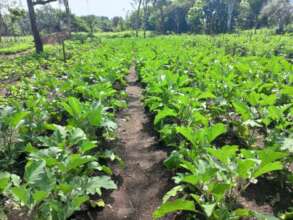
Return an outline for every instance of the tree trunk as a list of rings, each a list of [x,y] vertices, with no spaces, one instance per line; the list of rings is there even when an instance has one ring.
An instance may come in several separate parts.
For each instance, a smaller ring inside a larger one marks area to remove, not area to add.
[[[148,0],[144,0],[144,4],[142,5],[144,5],[143,9],[144,7],[144,11],[143,26],[143,35],[145,39],[146,37],[146,28],[147,24],[148,12]]]
[[[164,33],[164,15],[163,6],[161,6],[159,10],[160,10],[160,19],[159,23],[160,21],[159,28],[160,33]]]
[[[178,11],[175,16],[176,26],[176,33],[179,34],[180,30],[180,16]]]
[[[67,27],[69,35],[70,37],[71,35],[71,13],[68,0],[62,0],[64,1],[65,11],[66,9],[67,21]]]
[[[3,24],[2,20],[1,7],[0,9],[0,44],[2,41],[2,31],[3,27],[2,29],[3,25],[2,22]]]
[[[283,34],[284,32],[284,20],[280,17],[279,16],[278,22],[278,26],[276,32],[276,34]]]
[[[38,28],[37,26],[35,13],[34,8],[34,6],[32,0],[27,0],[28,9],[29,13],[30,20],[32,33],[34,38],[35,48],[37,53],[39,53],[43,52],[43,45]]]
[[[235,4],[235,0],[229,0],[228,3],[227,23],[227,31],[230,32],[231,32],[232,28],[232,20]]]
[[[137,8],[136,23],[135,27],[136,26],[135,28],[136,30],[136,37],[138,37],[138,32],[140,24],[140,12],[142,1],[143,0],[139,0],[138,9]]]

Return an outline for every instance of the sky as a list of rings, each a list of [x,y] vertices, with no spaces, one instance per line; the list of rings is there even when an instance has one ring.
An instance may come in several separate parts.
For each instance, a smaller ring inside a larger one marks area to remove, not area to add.
[[[128,11],[132,9],[132,5],[131,4],[132,0],[69,0],[69,2],[72,12],[77,15],[85,15],[92,14],[100,16],[109,16],[107,17],[121,16],[125,17]],[[25,7],[26,5],[26,0],[20,0]],[[57,6],[55,7],[59,7],[58,4],[52,3],[51,4]]]

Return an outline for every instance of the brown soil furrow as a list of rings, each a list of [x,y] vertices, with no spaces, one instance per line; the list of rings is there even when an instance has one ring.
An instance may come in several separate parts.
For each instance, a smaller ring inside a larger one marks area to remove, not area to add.
[[[96,216],[96,220],[119,220],[123,219],[132,220],[151,220],[153,211],[160,205],[162,197],[169,187],[169,177],[163,165],[163,160],[167,157],[167,153],[159,149],[156,139],[152,133],[151,123],[145,113],[143,103],[141,102],[142,90],[138,83],[135,69],[133,66],[128,77],[128,85],[126,89],[128,96],[129,107],[120,113],[118,120],[118,131],[119,143],[114,149],[125,162],[125,168],[114,167],[114,173],[118,176],[121,181],[119,188],[111,194],[107,202],[106,208]]]

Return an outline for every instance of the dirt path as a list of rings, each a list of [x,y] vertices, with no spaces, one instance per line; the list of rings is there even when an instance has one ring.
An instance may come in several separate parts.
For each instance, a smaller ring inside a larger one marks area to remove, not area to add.
[[[120,113],[118,120],[118,129],[119,141],[118,145],[114,150],[121,156],[125,163],[125,168],[114,168],[115,174],[119,176],[121,182],[118,190],[114,191],[109,197],[106,208],[100,213],[98,213],[95,219],[100,220],[118,220],[122,219],[133,220],[151,220],[153,211],[160,205],[161,199],[164,194],[168,189],[168,183],[169,177],[163,165],[163,161],[167,156],[166,152],[160,150],[151,129],[150,122],[144,111],[143,103],[141,102],[142,90],[137,81],[136,70],[132,66],[128,79],[128,85],[126,90],[129,96],[129,108]]]
[[[18,57],[27,55],[33,52],[33,49],[32,48],[19,52],[12,54],[0,54],[0,59],[14,59]]]

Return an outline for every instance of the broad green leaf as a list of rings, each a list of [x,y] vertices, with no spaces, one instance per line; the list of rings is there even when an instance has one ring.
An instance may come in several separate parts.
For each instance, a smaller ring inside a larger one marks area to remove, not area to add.
[[[70,131],[69,140],[70,138],[70,143],[71,145],[75,145],[81,142],[82,141],[87,140],[86,134],[85,133],[82,129],[78,128],[74,128]]]
[[[248,106],[243,103],[239,101],[235,101],[232,103],[235,110],[238,114],[240,114],[241,117],[243,121],[247,121],[247,120],[251,119],[251,113],[249,108],[248,107]]]
[[[282,118],[283,114],[282,109],[280,108],[275,107],[277,106],[269,106],[268,109],[268,117],[273,120],[280,120],[278,119]]]
[[[114,182],[109,176],[97,176],[89,179],[87,187],[87,192],[90,194],[96,194],[101,195],[102,193],[102,189],[114,190],[117,189],[117,185]]]
[[[249,178],[251,175],[252,170],[260,163],[260,161],[253,159],[244,159],[240,160],[240,158],[237,162],[237,172],[240,177],[245,178]]]
[[[24,204],[28,206],[30,205],[30,194],[28,190],[28,189],[23,186],[17,186],[19,187],[15,187],[11,189],[11,191],[14,197],[19,201]]]
[[[169,108],[165,107],[164,109],[158,112],[154,120],[154,124],[156,125],[162,120],[168,117],[176,117],[177,115],[177,113],[173,110]]]
[[[79,154],[72,154],[68,159],[67,165],[66,167],[67,171],[78,168],[81,168],[81,166],[91,161],[94,161],[95,159],[94,157],[90,156],[82,156]]]
[[[73,97],[69,97],[67,100],[67,102],[63,102],[62,105],[65,110],[73,117],[80,117],[80,116],[82,112],[82,107],[80,102],[77,98]]]
[[[240,209],[237,209],[234,211],[233,212],[234,215],[238,217],[252,217],[253,214],[251,210],[242,208],[238,208]]]
[[[181,167],[187,170],[193,174],[194,174],[198,173],[196,172],[197,168],[195,164],[186,160],[182,160],[181,165],[180,163],[180,167]]]
[[[167,192],[163,198],[163,203],[166,203],[171,197],[175,197],[178,193],[178,192],[182,192],[184,189],[185,188],[181,185],[177,186],[176,186],[172,188],[172,189]]]
[[[280,170],[284,169],[283,168],[283,166],[281,162],[272,162],[274,163],[269,163],[263,166],[262,166],[258,169],[256,171],[253,175],[254,178],[256,178],[260,176],[269,172]]]
[[[256,105],[257,105],[260,98],[260,94],[259,94],[254,91],[250,93],[246,96],[247,101],[250,103],[250,104],[255,106]]]
[[[195,112],[194,112],[192,116],[193,116],[195,122],[199,122],[200,123],[206,127],[207,127],[209,122],[208,118],[197,111]]]
[[[215,183],[214,185],[213,183],[212,189],[211,191],[214,196],[216,197],[217,201],[221,201],[225,196],[225,193],[230,189],[231,185],[222,183]]]
[[[77,196],[79,197],[74,197],[72,201],[72,203],[75,208],[75,210],[79,210],[80,206],[84,203],[89,200],[89,197],[87,196]]]
[[[211,92],[207,91],[206,92],[202,92],[198,97],[197,95],[197,99],[200,99],[198,100],[203,99],[212,99],[217,97]]]
[[[38,203],[42,201],[48,197],[49,195],[49,193],[44,191],[37,191],[32,195],[33,197],[33,199],[35,203]]]
[[[71,192],[74,188],[74,186],[70,184],[64,183],[63,183],[58,186],[58,190],[60,190],[64,193],[67,194]]]
[[[0,175],[0,193],[6,189],[9,185],[10,179],[10,174],[7,172],[1,172]]]
[[[28,112],[18,112],[14,114],[13,114],[10,119],[9,121],[12,126],[12,127],[17,128],[21,122],[28,114]]]
[[[178,127],[177,126],[176,131],[179,133],[184,137],[190,142],[194,145],[192,146],[196,146],[196,141],[194,132],[192,128],[188,127]]]
[[[85,153],[95,148],[96,146],[97,148],[97,143],[92,141],[84,141],[79,148],[79,149],[81,153]]]
[[[257,152],[258,155],[260,160],[263,162],[261,164],[262,166],[268,163],[273,162],[280,159],[285,158],[288,154],[284,152],[280,152],[274,151],[270,149],[263,149],[265,150],[261,150]]]
[[[288,85],[284,85],[283,89],[281,91],[282,94],[291,95],[293,94],[293,86]]]
[[[293,153],[293,138],[286,138],[283,140],[283,144],[282,145],[281,150],[286,150],[291,153]]]
[[[222,134],[227,132],[227,129],[225,125],[221,123],[217,123],[219,124],[212,125],[211,127],[207,128],[207,135],[208,141],[209,143],[213,142],[216,138]]]
[[[87,115],[89,121],[92,126],[96,126],[97,127],[101,126],[102,122],[103,115],[102,114],[102,108],[100,107],[98,108],[96,108],[92,110],[88,113],[88,117]]]
[[[188,183],[194,186],[196,186],[196,184],[200,181],[200,177],[195,175],[187,175],[189,176],[184,176],[181,181],[185,183]]]
[[[40,161],[30,161],[26,164],[24,178],[25,179],[27,183],[31,184],[35,184],[41,180],[45,172],[45,161],[44,161],[38,160]]]
[[[175,169],[179,167],[180,166],[181,158],[182,160],[182,155],[177,151],[173,151],[169,157],[164,161],[164,165],[169,169]]]
[[[27,153],[34,153],[38,152],[38,149],[34,147],[30,144],[30,143],[26,145],[25,150]]]
[[[235,158],[237,150],[238,150],[238,146],[225,146],[220,149],[218,149],[208,148],[207,151],[213,156],[223,163],[225,164],[229,164],[228,163],[231,159]]]
[[[274,105],[277,99],[277,98],[276,94],[272,94],[268,96],[264,94],[261,94],[261,98],[263,98],[259,101],[259,105],[260,104],[264,106],[268,105],[270,106]]]
[[[192,201],[180,199],[173,201],[169,201],[160,206],[153,214],[153,218],[156,219],[158,219],[170,213],[178,211],[187,211],[196,212],[195,205],[193,201]]]
[[[204,211],[207,216],[207,217],[211,217],[216,206],[216,204],[214,203],[210,204],[204,204],[200,206],[202,207]]]

